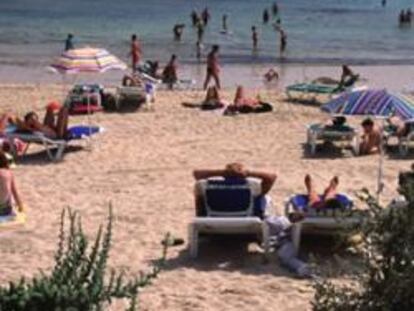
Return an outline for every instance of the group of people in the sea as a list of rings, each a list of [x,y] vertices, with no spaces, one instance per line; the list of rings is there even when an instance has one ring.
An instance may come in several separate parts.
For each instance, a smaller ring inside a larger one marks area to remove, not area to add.
[[[411,8],[409,8],[405,10],[401,10],[399,16],[399,23],[400,27],[407,26],[411,26],[412,22],[412,12]]]

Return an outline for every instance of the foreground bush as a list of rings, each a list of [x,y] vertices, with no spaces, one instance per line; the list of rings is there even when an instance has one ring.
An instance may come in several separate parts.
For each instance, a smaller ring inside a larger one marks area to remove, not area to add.
[[[66,216],[62,211],[58,247],[55,257],[55,265],[50,275],[43,273],[39,276],[29,280],[22,279],[16,283],[12,282],[7,286],[0,288],[0,311],[94,311],[103,310],[115,300],[120,299],[130,300],[128,311],[136,310],[139,289],[150,284],[151,280],[157,276],[166,257],[168,243],[164,243],[163,257],[152,267],[151,273],[143,273],[131,280],[126,281],[122,272],[117,272],[113,270],[108,273],[107,263],[111,246],[113,216],[111,208],[105,230],[100,226],[93,245],[89,245],[89,241],[82,229],[80,216],[76,213],[68,210],[69,223],[66,230],[65,222]]]
[[[388,208],[384,208],[378,205],[375,199],[366,192],[364,199],[367,203],[370,212],[367,221],[362,228],[364,242],[362,247],[364,263],[364,269],[361,274],[355,276],[355,282],[347,286],[337,286],[325,280],[315,284],[316,293],[312,303],[314,311],[405,311],[414,310],[414,177],[412,173],[400,174],[400,192],[408,201],[407,206]]]

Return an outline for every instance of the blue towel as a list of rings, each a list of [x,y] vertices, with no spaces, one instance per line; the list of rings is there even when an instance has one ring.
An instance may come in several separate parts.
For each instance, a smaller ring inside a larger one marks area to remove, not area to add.
[[[68,129],[68,139],[71,140],[80,139],[86,136],[91,136],[101,131],[101,128],[97,126],[73,126]]]
[[[298,211],[306,213],[309,211],[309,202],[308,195],[302,194],[298,194],[293,197],[290,201],[292,204],[295,210]],[[340,194],[336,194],[336,198],[341,204],[344,210],[348,210],[352,209],[353,205],[353,203],[346,195]]]

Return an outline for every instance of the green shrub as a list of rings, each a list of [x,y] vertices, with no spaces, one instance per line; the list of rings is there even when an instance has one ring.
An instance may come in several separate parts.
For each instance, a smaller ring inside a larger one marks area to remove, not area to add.
[[[50,275],[43,273],[29,281],[22,278],[19,282],[11,282],[6,286],[0,288],[0,311],[94,311],[103,310],[115,300],[120,299],[130,300],[128,311],[136,310],[139,289],[148,285],[159,273],[166,257],[168,243],[164,243],[162,258],[154,265],[150,273],[142,273],[137,277],[130,280],[125,280],[123,272],[107,271],[107,263],[111,246],[113,214],[110,206],[108,219],[105,229],[101,226],[98,231],[93,245],[89,245],[89,241],[82,229],[81,219],[78,213],[67,210],[68,214],[69,224],[65,226],[66,213],[64,209],[61,215],[60,231],[57,251],[55,255],[55,265]]]
[[[316,291],[312,304],[314,311],[405,311],[414,310],[414,177],[412,173],[400,174],[400,193],[406,198],[408,205],[399,207],[385,208],[378,205],[375,199],[366,191],[361,192],[361,198],[367,203],[369,210],[367,219],[361,228],[364,242],[362,246],[363,262],[363,270],[347,285],[338,286],[326,280],[316,282],[314,286]]]

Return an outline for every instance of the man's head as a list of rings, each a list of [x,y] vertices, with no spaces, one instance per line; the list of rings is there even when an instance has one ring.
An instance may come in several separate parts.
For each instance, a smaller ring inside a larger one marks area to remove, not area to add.
[[[131,37],[132,42],[133,41],[137,40],[137,35],[135,34],[134,33]]]
[[[256,27],[254,26],[252,26],[251,29],[253,32],[256,31]]]
[[[73,34],[71,33],[69,33],[67,37],[69,38],[67,39],[72,39],[73,38]]]
[[[32,111],[28,113],[27,113],[24,118],[25,123],[27,123],[29,125],[33,123],[34,122],[38,121],[39,118],[38,117],[37,113],[33,111]]]
[[[361,124],[361,125],[365,133],[369,133],[373,130],[374,124],[373,120],[369,118],[365,119]]]
[[[219,45],[213,45],[212,47],[212,51],[213,53],[217,53],[219,50]]]
[[[225,169],[227,173],[228,176],[233,177],[245,177],[245,170],[244,165],[238,162],[234,162],[226,165]]]
[[[171,59],[171,61],[175,61],[177,58],[176,54],[172,54]]]

